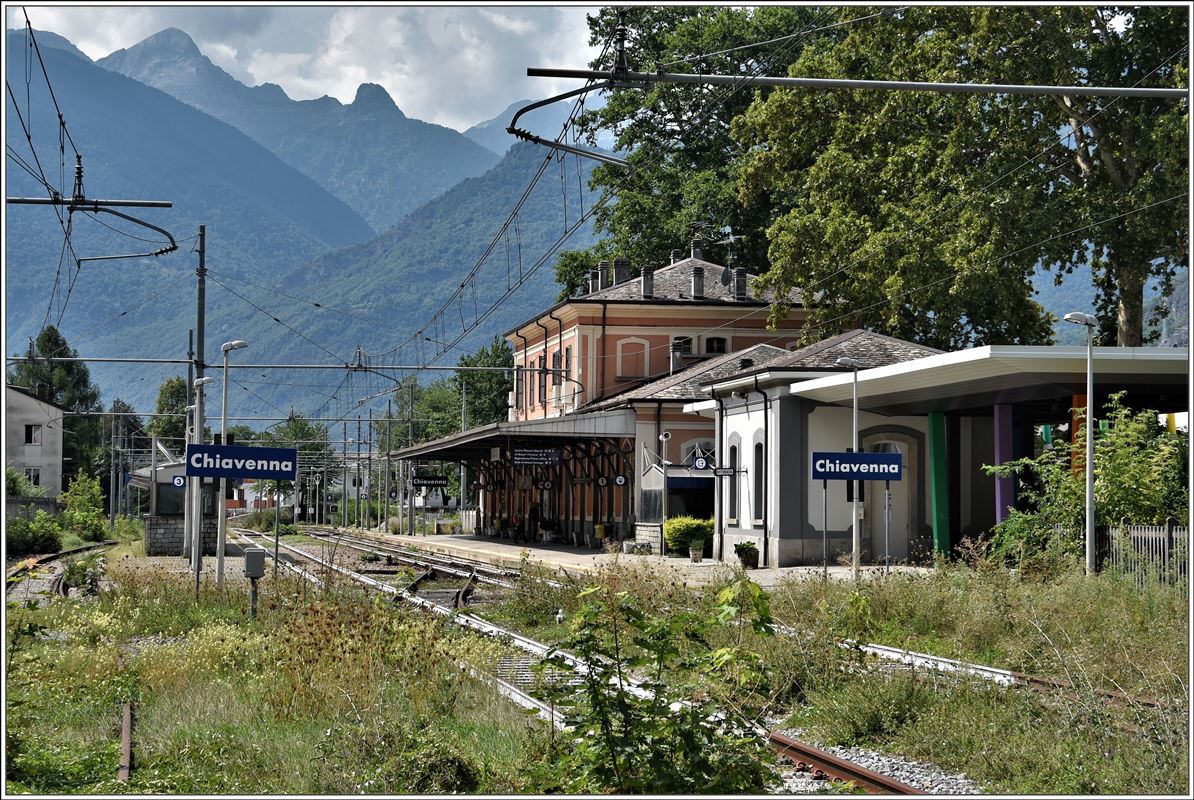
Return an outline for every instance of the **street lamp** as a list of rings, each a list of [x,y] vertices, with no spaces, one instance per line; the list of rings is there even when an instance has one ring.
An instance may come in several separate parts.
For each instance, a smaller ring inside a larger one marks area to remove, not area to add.
[[[1080,312],[1070,312],[1064,316],[1065,321],[1087,326],[1087,365],[1085,431],[1085,457],[1086,487],[1085,491],[1086,521],[1086,574],[1091,575],[1096,571],[1095,554],[1094,466],[1093,457],[1093,342],[1094,330],[1099,320],[1094,316]]]
[[[217,585],[218,589],[223,589],[223,580],[226,532],[226,502],[227,478],[221,478],[218,502],[217,524],[218,528],[217,543]],[[227,423],[228,361],[230,351],[246,348],[248,344],[240,339],[224,343],[221,347],[223,358],[222,403],[221,418],[221,443],[227,446]]]
[[[860,559],[861,537],[859,522],[859,510],[858,505],[860,484],[855,482],[852,498],[852,566],[854,579],[858,580],[860,576]],[[858,369],[862,364],[856,359],[848,357],[837,358],[836,365],[853,369],[853,430],[852,439],[854,452],[860,452],[858,416],[858,385],[857,381]]]
[[[202,561],[202,543],[203,537],[202,514],[202,478],[196,478],[192,491],[194,508],[193,517],[193,539],[192,543],[195,593],[196,603],[199,597],[199,586]],[[193,384],[195,391],[195,405],[193,438],[195,444],[202,444],[204,424],[204,412],[203,408],[204,396],[203,386],[213,381],[212,377],[207,376],[194,379]]]
[[[184,537],[182,557],[190,562],[193,557],[193,550],[192,541],[194,522],[192,518],[192,497],[193,481],[187,480],[185,485],[183,506],[184,528]],[[186,444],[192,442],[193,432],[193,414],[196,408],[196,404],[185,405],[184,442],[184,454]],[[156,474],[153,479],[156,481]]]

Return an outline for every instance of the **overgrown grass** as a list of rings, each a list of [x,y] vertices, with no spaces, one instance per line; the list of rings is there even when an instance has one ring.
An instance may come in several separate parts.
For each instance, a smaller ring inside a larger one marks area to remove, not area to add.
[[[1174,709],[1111,708],[1091,697],[1059,699],[976,681],[927,682],[911,674],[870,674],[829,681],[809,694],[809,703],[788,722],[808,727],[817,738],[827,743],[875,747],[963,772],[991,792],[1013,794],[1187,794],[1186,715]]]
[[[928,575],[899,574],[859,584],[805,580],[787,581],[771,594],[775,615],[788,625],[809,631],[828,630],[838,635],[978,662],[1029,673],[1066,679],[1083,688],[1114,689],[1151,698],[1186,698],[1188,601],[1171,588],[1153,585],[1139,590],[1130,581],[1106,573],[1090,578],[1073,570],[1043,581],[1020,580],[1002,568],[942,564]]]
[[[352,590],[303,591],[293,579],[265,583],[257,621],[248,621],[245,593],[204,587],[196,604],[187,578],[137,573],[115,560],[111,567],[118,586],[90,603],[58,601],[42,611],[10,607],[6,639],[9,674],[7,706],[8,790],[40,793],[301,794],[505,792],[525,790],[528,753],[543,750],[525,714],[462,672],[459,662],[481,666],[494,662],[498,644],[459,633],[437,619],[410,612]],[[135,702],[134,773],[127,786],[115,782],[121,703]]]

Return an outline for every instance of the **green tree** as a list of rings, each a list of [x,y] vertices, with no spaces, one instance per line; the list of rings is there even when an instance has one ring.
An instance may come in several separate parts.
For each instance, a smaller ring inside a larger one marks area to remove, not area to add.
[[[781,291],[794,287],[819,294],[820,319],[841,324],[854,319],[892,334],[947,348],[976,344],[1047,341],[1051,325],[1033,299],[1029,279],[1039,263],[1064,272],[1089,262],[1099,294],[1099,314],[1120,345],[1140,345],[1143,339],[1143,287],[1150,275],[1169,283],[1177,267],[1186,265],[1187,107],[1171,100],[910,92],[781,90],[759,98],[734,126],[735,137],[748,149],[738,181],[743,202],[773,210],[768,235],[770,268],[761,283]],[[867,79],[1000,83],[1187,86],[1188,75],[1178,54],[1189,39],[1184,8],[917,7],[840,29],[809,44],[790,67],[789,74]],[[1074,135],[1058,144],[1059,131]]]
[[[84,362],[52,362],[44,360],[31,360],[16,364],[8,370],[7,379],[10,384],[28,388],[46,399],[74,412],[92,412],[101,410],[100,389],[91,382],[89,370]],[[95,451],[101,446],[102,420],[96,416],[71,416],[63,419],[64,479],[89,468],[95,457]],[[31,341],[24,355],[30,359],[73,358],[79,355],[55,327],[51,325],[43,328],[35,341]]]
[[[98,541],[103,538],[106,525],[103,512],[104,502],[99,479],[85,473],[80,473],[71,482],[67,491],[62,494],[62,499],[66,506],[60,519],[64,531],[75,534],[85,541]]]
[[[606,106],[584,113],[580,128],[594,141],[597,130],[614,130],[617,147],[635,168],[630,173],[618,166],[601,165],[594,169],[590,186],[617,191],[617,202],[604,205],[595,214],[595,229],[606,237],[597,251],[605,259],[615,254],[630,259],[634,268],[668,264],[671,249],[684,248],[696,230],[711,239],[728,225],[736,234],[746,234],[745,265],[758,270],[765,264],[767,209],[759,204],[744,206],[737,199],[738,145],[731,137],[730,122],[748,108],[756,92],[767,94],[764,88],[734,90],[663,82],[608,91]],[[769,7],[743,8],[679,6],[625,8],[629,35],[626,51],[630,68],[647,72],[660,68],[673,73],[780,74],[808,39],[803,37],[775,45],[721,52],[814,27],[829,18],[825,11],[806,7]],[[607,8],[589,18],[590,44],[602,45],[618,23],[617,9]],[[609,70],[615,57],[612,49],[592,67]],[[711,248],[715,258],[722,255],[716,246]],[[577,266],[565,259],[565,269]]]
[[[1125,517],[1133,524],[1162,524],[1169,515],[1184,520],[1189,516],[1188,473],[1188,438],[1183,434],[1171,434],[1158,422],[1155,410],[1133,411],[1125,405],[1123,392],[1112,395],[1103,410],[1108,427],[1095,429],[1094,490],[1096,519],[1099,524],[1116,524]],[[983,467],[986,473],[998,476],[1017,475],[1021,481],[1021,493],[1029,506],[1026,512],[1013,512],[1010,518],[996,527],[992,547],[994,553],[1013,564],[1043,552],[1080,553],[1084,545],[1085,509],[1085,435],[1080,427],[1075,444],[1055,439],[1053,448],[1033,458],[1023,458],[1006,464]]]
[[[183,447],[185,438],[188,397],[185,379],[179,376],[173,376],[164,380],[159,389],[155,409],[156,415],[150,423],[147,430],[149,434],[164,440],[165,445],[178,449]]]
[[[512,373],[508,371],[462,371],[456,374],[455,382],[457,387],[464,386],[467,418],[467,427],[471,428],[506,420],[508,416],[508,396],[513,387]],[[461,356],[457,365],[463,367],[508,367],[512,370],[514,364],[513,351],[509,343],[496,334],[491,343],[473,354]]]

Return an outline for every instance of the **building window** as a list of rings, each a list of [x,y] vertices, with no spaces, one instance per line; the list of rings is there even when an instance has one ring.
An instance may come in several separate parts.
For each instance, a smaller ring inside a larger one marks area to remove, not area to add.
[[[739,461],[739,448],[735,445],[729,448],[729,467],[734,471],[729,477],[729,489],[727,501],[728,518],[732,521],[736,521],[738,516],[738,477],[737,472]]]
[[[524,374],[524,369],[520,367],[514,367],[514,407],[521,412],[523,405],[523,398],[524,388],[523,384]]]
[[[765,476],[764,445],[760,442],[754,444],[754,491],[752,516],[755,522],[761,523],[763,517]]]
[[[552,365],[553,369],[552,378],[552,386],[558,386],[562,383],[561,366],[561,353],[557,350],[552,356]]]
[[[674,337],[672,341],[672,350],[683,355],[691,355],[693,351],[693,346],[692,337]]]
[[[564,365],[564,376],[571,379],[572,350],[572,346],[568,346],[565,350]]]
[[[706,337],[705,342],[705,352],[708,354],[723,354],[727,352],[726,347],[726,339],[723,337]]]
[[[41,445],[42,426],[37,424],[25,424],[25,445]]]
[[[24,471],[26,477],[33,486],[40,486],[40,468],[25,468]],[[41,426],[33,426],[37,428]]]
[[[547,394],[547,363],[545,355],[541,355],[538,360],[539,372],[539,380],[538,384],[539,388],[538,397],[540,404],[546,406]]]
[[[690,441],[683,444],[681,448],[681,463],[691,466],[694,458],[699,455],[708,457],[712,456],[714,449],[714,442],[710,439],[699,439]]]

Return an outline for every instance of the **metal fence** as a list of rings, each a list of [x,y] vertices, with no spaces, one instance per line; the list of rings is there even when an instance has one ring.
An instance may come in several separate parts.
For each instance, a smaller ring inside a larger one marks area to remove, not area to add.
[[[1125,517],[1118,526],[1100,529],[1102,533],[1102,569],[1136,577],[1137,586],[1143,586],[1147,582],[1157,582],[1186,587],[1188,583],[1188,528],[1178,526],[1175,518],[1170,517],[1164,525],[1131,525]]]

